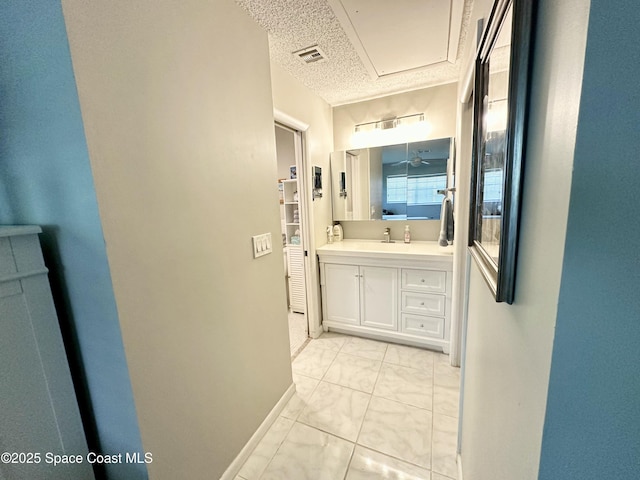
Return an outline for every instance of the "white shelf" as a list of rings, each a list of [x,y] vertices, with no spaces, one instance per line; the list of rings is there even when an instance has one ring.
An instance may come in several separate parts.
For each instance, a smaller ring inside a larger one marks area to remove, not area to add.
[[[300,230],[300,222],[295,222],[293,221],[296,216],[296,211],[298,214],[297,219],[300,215],[299,208],[299,202],[293,199],[298,195],[298,184],[296,179],[291,179],[282,181],[282,198],[283,210],[281,213],[282,217],[281,218],[284,224],[284,232],[286,236],[286,244],[292,246],[291,237],[295,235],[296,230]]]

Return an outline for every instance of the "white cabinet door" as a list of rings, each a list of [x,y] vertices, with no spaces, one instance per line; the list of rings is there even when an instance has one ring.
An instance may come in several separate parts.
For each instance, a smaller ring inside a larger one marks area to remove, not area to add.
[[[326,320],[355,325],[359,324],[360,313],[359,294],[360,275],[358,266],[334,264],[325,264],[324,268],[325,282],[324,286],[326,298]]]
[[[398,270],[394,268],[366,266],[360,266],[361,298],[361,325],[390,330],[398,330],[398,324],[397,317],[398,313],[398,305],[397,301],[398,295]]]

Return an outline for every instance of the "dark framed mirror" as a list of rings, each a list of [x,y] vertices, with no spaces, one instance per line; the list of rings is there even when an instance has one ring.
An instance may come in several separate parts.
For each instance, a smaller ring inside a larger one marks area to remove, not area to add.
[[[492,9],[477,55],[475,69],[474,106],[474,135],[469,248],[497,302],[513,303],[515,292],[515,281],[523,169],[529,83],[528,79],[532,44],[532,29],[535,0],[497,0]]]

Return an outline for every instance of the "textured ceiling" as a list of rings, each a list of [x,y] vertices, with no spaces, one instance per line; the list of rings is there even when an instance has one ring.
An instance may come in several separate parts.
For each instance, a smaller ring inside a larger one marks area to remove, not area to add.
[[[271,59],[331,105],[347,104],[372,98],[457,81],[459,76],[461,51],[467,34],[473,0],[465,0],[456,64],[445,62],[425,68],[372,79],[333,11],[326,0],[235,0],[239,5],[245,9],[254,20],[268,32]],[[305,64],[291,53],[316,44],[326,56],[327,60],[309,64]]]

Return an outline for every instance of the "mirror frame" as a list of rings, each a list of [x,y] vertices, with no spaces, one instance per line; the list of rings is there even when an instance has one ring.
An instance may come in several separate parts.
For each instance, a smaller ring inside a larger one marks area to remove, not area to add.
[[[531,33],[536,0],[497,0],[494,4],[477,53],[475,65],[473,151],[469,229],[469,249],[497,302],[513,303],[515,295],[515,283],[524,159],[525,155],[526,130],[529,88],[529,74],[533,39]],[[499,242],[499,254],[497,263],[482,245],[478,220],[482,218],[483,191],[482,164],[485,152],[486,108],[484,99],[489,90],[489,60],[497,38],[504,23],[509,6],[512,6],[512,25],[508,82],[507,121],[505,134],[506,146],[504,161]]]

